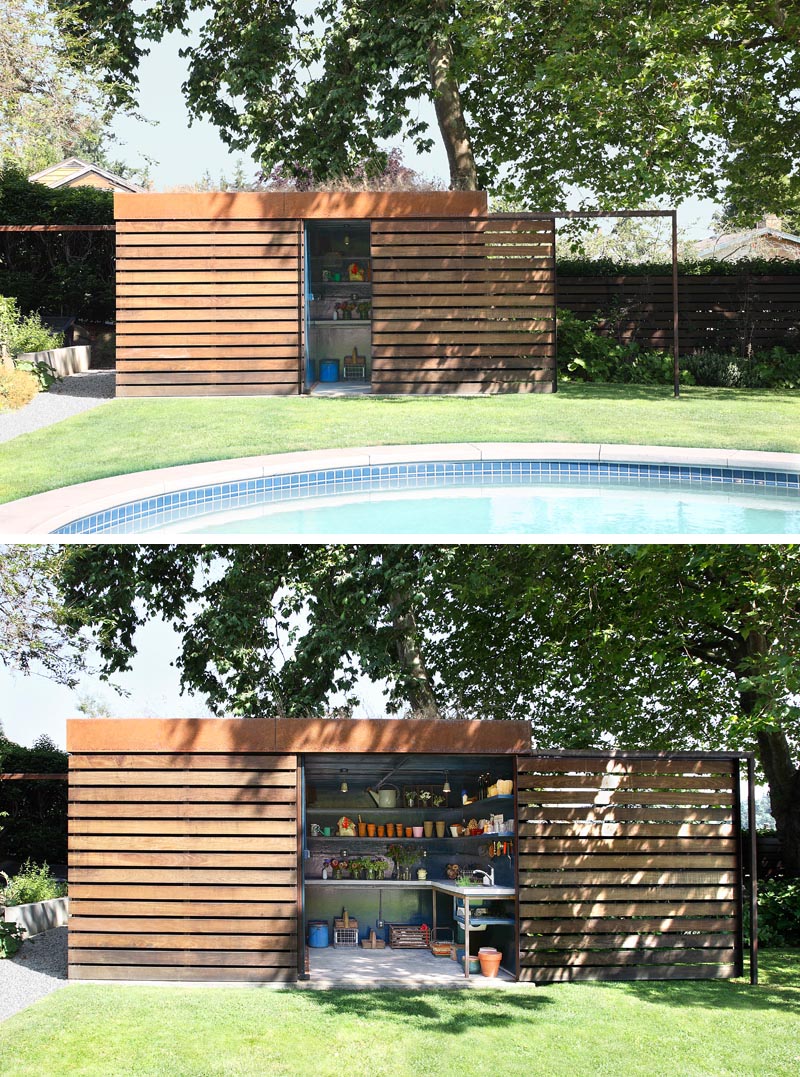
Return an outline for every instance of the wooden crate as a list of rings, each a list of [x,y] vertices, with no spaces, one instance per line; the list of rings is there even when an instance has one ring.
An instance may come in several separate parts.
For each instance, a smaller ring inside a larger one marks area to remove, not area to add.
[[[390,937],[389,944],[391,948],[428,948],[429,942],[429,931],[417,925],[389,924]]]

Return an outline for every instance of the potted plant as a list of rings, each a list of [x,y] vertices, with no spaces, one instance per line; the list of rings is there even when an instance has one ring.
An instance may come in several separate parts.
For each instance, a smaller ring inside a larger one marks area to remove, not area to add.
[[[396,873],[396,877],[400,879],[410,879],[411,866],[419,859],[420,852],[417,846],[402,846],[394,844],[388,847],[388,854],[395,863]]]

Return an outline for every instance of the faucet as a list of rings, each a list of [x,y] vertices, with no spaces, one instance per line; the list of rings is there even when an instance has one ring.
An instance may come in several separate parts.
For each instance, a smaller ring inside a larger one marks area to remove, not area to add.
[[[494,877],[494,870],[491,866],[488,873],[480,869],[475,869],[472,871],[472,875],[479,875],[483,877],[483,885],[488,886],[493,886],[495,882]]]

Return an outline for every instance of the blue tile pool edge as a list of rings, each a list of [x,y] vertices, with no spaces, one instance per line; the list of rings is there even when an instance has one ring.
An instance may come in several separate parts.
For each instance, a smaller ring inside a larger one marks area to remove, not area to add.
[[[800,497],[800,473],[768,469],[682,464],[568,460],[477,459],[473,460],[402,462],[323,468],[215,483],[151,496],[87,514],[57,528],[52,534],[71,535],[133,534],[207,515],[274,503],[344,494],[505,484],[514,485],[536,481],[547,484],[616,482],[629,485],[686,486],[705,484],[743,488],[771,489]]]

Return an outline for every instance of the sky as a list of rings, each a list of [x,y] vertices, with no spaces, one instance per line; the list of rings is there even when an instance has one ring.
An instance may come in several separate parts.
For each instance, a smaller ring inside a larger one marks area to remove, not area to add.
[[[231,152],[210,123],[202,121],[190,123],[181,88],[187,72],[186,61],[178,57],[178,50],[186,41],[180,34],[172,33],[159,45],[150,45],[151,53],[140,61],[140,114],[151,122],[146,124],[123,116],[116,120],[113,130],[122,143],[116,156],[134,163],[141,163],[140,154],[157,161],[150,170],[156,191],[199,182],[207,170],[216,182],[222,173],[230,180],[239,159],[243,163],[245,175],[255,177],[259,165],[250,157],[238,151]],[[689,199],[679,209],[679,225],[689,239],[700,239],[710,234],[712,214],[719,208],[709,200]],[[437,137],[433,150],[425,155],[416,154],[413,146],[390,142],[387,147],[397,145],[402,149],[406,163],[427,177],[439,179],[447,183],[449,173],[444,147]],[[434,110],[430,102],[422,101],[419,105],[419,115],[430,123],[433,134],[437,134]]]
[[[65,747],[67,718],[81,717],[78,707],[81,701],[90,697],[100,702],[111,716],[117,718],[196,718],[212,716],[202,696],[180,695],[178,671],[170,665],[179,652],[179,638],[176,632],[161,619],[154,619],[138,630],[134,638],[137,654],[130,673],[116,677],[114,681],[128,692],[127,696],[120,695],[97,676],[85,676],[75,690],[59,685],[39,675],[26,675],[8,670],[0,661],[0,727],[10,740],[29,747],[39,735],[46,734],[60,747]],[[361,705],[354,713],[355,717],[385,717],[381,687],[362,678],[358,685]]]

